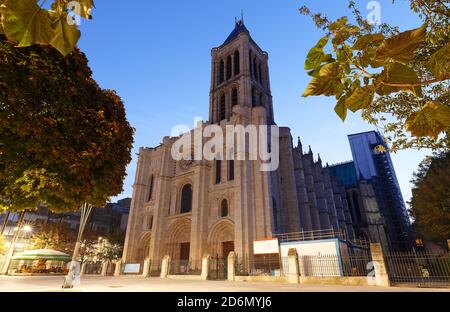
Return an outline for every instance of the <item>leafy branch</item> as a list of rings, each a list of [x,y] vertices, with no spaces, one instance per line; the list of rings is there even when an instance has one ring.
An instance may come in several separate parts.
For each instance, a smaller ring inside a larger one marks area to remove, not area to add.
[[[341,119],[345,121],[348,110],[354,112],[367,110],[378,102],[381,97],[394,96],[406,92],[411,93],[414,97],[426,100],[408,112],[404,119],[406,128],[413,137],[428,137],[435,141],[439,140],[441,134],[447,133],[450,125],[450,107],[446,101],[440,101],[424,95],[435,85],[449,82],[450,76],[450,46],[448,42],[448,30],[441,31],[439,36],[431,36],[427,30],[443,25],[435,22],[436,18],[430,18],[428,13],[425,24],[418,28],[400,32],[396,28],[384,23],[377,28],[369,24],[362,17],[352,0],[348,5],[356,17],[357,25],[350,24],[347,17],[343,17],[331,23],[323,13],[312,14],[307,7],[301,7],[300,12],[311,17],[318,28],[325,30],[326,34],[310,50],[305,61],[305,69],[312,78],[303,94],[304,97],[313,96],[334,96],[337,101],[335,110]],[[426,58],[419,54],[425,50]],[[431,37],[436,44],[430,44]]]
[[[19,47],[27,47],[35,44],[50,45],[57,49],[61,54],[66,55],[73,51],[80,37],[80,32],[75,22],[68,22],[72,19],[73,13],[84,19],[92,19],[91,12],[95,6],[93,0],[76,0],[78,6],[74,8],[70,8],[71,0],[54,0],[51,5],[49,10],[43,8],[47,0],[40,1],[36,0],[0,0],[0,34],[5,36]]]

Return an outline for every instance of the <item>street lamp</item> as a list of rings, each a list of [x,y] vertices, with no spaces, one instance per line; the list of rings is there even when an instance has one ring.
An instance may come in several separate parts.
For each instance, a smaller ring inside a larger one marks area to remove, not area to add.
[[[23,231],[27,233],[33,232],[32,231],[32,227],[30,225],[26,225],[23,227]]]
[[[19,239],[20,233],[22,229],[23,231],[23,227],[22,225],[25,218],[25,212],[21,212],[18,220],[17,225],[14,229],[14,234],[8,252],[6,256],[6,261],[5,261],[3,266],[1,269],[0,274],[7,274],[11,261],[13,255],[16,247],[16,244]]]

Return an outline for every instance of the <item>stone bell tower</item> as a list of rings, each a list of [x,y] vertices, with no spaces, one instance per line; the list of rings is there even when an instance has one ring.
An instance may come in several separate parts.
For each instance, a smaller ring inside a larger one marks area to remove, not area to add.
[[[223,120],[230,121],[232,115],[233,107],[237,105],[245,106],[250,108],[261,106],[266,108],[267,116],[267,124],[274,124],[274,120],[270,84],[268,64],[268,53],[262,50],[251,37],[249,32],[242,19],[235,22],[235,28],[221,46],[212,49],[211,82],[209,120],[211,123],[220,124]]]
[[[223,127],[229,125],[239,125],[245,127],[252,125],[256,127],[275,124],[274,119],[268,64],[268,53],[262,50],[252,38],[242,19],[235,22],[235,27],[228,37],[220,46],[212,49],[211,80],[209,115],[209,123],[219,125]],[[209,194],[220,194],[220,188],[228,187],[229,192],[232,196],[234,236],[234,251],[242,261],[249,261],[253,256],[253,241],[271,238],[277,225],[275,221],[276,215],[275,201],[280,202],[278,193],[274,194],[273,184],[277,186],[274,173],[260,170],[262,161],[259,157],[251,161],[250,157],[249,143],[246,147],[244,160],[226,161],[233,164],[234,178],[232,182],[221,183],[213,186]],[[234,150],[235,156],[240,152]]]

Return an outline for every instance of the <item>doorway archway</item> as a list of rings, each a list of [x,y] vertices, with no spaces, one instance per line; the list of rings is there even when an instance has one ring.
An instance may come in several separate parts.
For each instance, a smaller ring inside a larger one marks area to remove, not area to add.
[[[230,252],[234,250],[234,226],[233,222],[227,219],[222,219],[213,225],[209,232],[208,239],[208,251],[210,255],[214,257],[218,256],[223,258],[227,257]]]

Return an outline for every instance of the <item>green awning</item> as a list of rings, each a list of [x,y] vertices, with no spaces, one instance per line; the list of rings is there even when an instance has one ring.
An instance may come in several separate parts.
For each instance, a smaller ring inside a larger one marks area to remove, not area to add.
[[[47,260],[60,261],[69,262],[73,259],[72,258],[71,256],[65,253],[59,251],[48,249],[43,249],[39,250],[31,250],[23,252],[17,254],[12,257],[12,260]]]

